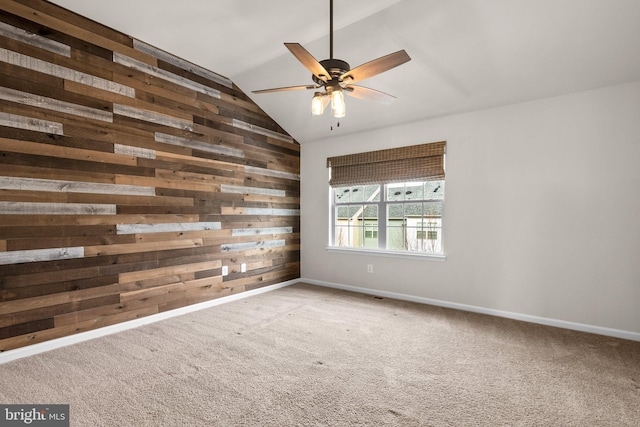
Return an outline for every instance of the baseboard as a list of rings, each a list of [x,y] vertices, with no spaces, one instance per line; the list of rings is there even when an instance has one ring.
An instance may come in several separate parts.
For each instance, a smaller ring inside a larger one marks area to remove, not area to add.
[[[310,279],[302,278],[298,280],[301,282],[326,287],[390,298],[443,307],[506,318],[544,325],[607,336],[636,341],[640,341],[640,333],[566,321],[512,312],[493,309],[426,298],[391,292],[358,287],[327,282]]]
[[[300,278],[251,290],[180,308],[117,324],[104,327],[98,329],[63,337],[0,353],[0,364],[67,346],[104,336],[120,332],[156,322],[178,316],[238,300],[253,296],[285,287],[300,282]]]

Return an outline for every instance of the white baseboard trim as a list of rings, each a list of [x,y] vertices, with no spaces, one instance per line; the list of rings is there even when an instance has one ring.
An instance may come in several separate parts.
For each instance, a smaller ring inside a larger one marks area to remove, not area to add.
[[[469,305],[444,301],[391,292],[358,287],[327,282],[304,278],[300,278],[299,282],[326,287],[367,294],[401,300],[454,309],[506,318],[544,325],[607,336],[636,341],[640,341],[640,333],[636,332],[609,328],[542,317]]]
[[[253,296],[285,287],[300,282],[300,278],[292,280],[262,287],[260,288],[231,295],[204,302],[191,305],[141,318],[112,325],[93,330],[51,340],[0,353],[0,365],[14,360],[26,357],[100,337],[120,332],[156,322],[178,316],[238,300]]]

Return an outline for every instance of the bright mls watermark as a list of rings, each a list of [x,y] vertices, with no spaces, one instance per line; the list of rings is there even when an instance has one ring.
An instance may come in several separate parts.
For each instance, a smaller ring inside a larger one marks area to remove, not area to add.
[[[69,427],[69,404],[42,405],[38,404],[32,405],[18,405],[14,404],[10,405],[0,404],[0,426],[20,426],[57,427]]]

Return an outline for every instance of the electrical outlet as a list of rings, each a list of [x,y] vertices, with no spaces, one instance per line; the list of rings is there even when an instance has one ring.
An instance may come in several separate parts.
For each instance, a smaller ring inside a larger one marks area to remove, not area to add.
[[[368,264],[367,267],[367,272],[369,273],[373,273],[373,266],[372,264]]]
[[[228,266],[222,266],[222,276],[227,276],[229,274],[228,271]]]
[[[245,262],[244,264],[243,262],[241,265],[241,272],[243,273],[247,271],[246,266]]]

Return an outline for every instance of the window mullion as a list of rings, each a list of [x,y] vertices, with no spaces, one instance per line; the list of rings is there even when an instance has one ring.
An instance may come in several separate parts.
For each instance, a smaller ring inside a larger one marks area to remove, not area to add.
[[[379,238],[378,243],[378,248],[385,250],[387,247],[387,203],[386,196],[387,190],[386,185],[381,185],[381,193],[378,204],[378,234]]]
[[[336,227],[338,220],[337,221],[338,215],[338,207],[335,201],[335,189],[332,188],[330,192],[331,199],[330,204],[332,213],[330,219],[331,227],[329,235],[329,242],[331,242],[331,245],[335,245],[336,241]]]

